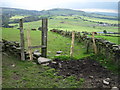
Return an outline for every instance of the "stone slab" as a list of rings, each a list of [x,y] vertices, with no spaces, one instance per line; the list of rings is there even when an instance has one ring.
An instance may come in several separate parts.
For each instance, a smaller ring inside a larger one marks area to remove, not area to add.
[[[46,58],[42,57],[39,57],[38,59],[38,63],[41,64],[43,64],[51,62],[51,59]]]

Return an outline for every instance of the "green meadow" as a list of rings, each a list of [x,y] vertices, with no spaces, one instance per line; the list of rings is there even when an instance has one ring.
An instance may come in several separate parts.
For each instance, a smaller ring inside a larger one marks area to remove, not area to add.
[[[10,21],[14,21],[15,19],[19,19],[23,18],[23,21],[24,21],[24,17],[35,15],[39,17],[45,17],[45,16],[49,17],[48,20],[48,31],[47,52],[47,58],[53,59],[58,58],[61,60],[68,60],[73,59],[75,60],[84,58],[88,57],[92,60],[96,60],[101,63],[101,65],[110,70],[114,72],[117,72],[118,68],[117,66],[110,62],[111,63],[106,63],[107,61],[106,56],[102,55],[97,55],[93,53],[93,48],[91,47],[90,53],[86,54],[86,46],[84,42],[78,43],[77,39],[76,41],[75,39],[74,47],[73,58],[70,58],[71,38],[66,37],[55,33],[54,32],[50,32],[51,29],[55,29],[68,31],[72,31],[85,32],[83,31],[92,32],[102,32],[105,30],[108,32],[118,32],[118,28],[119,27],[110,25],[111,26],[104,26],[97,23],[95,22],[100,22],[112,24],[118,24],[117,20],[110,20],[115,18],[116,19],[116,17],[93,14],[92,14],[81,12],[61,9],[61,10],[57,9],[53,10],[49,10],[49,14],[48,16],[48,11],[42,11],[43,14],[41,15],[36,12],[29,13],[29,15],[27,11],[18,10],[17,8],[16,12],[12,13],[13,14],[15,15],[10,18]],[[2,69],[3,71],[2,76],[3,74],[2,81],[3,79],[2,86],[4,88],[81,88],[83,84],[84,87],[84,85],[85,79],[83,78],[76,79],[76,77],[74,76],[69,76],[65,78],[63,76],[59,76],[57,75],[58,71],[54,69],[47,66],[42,65],[38,65],[36,62],[32,61],[23,61],[14,56],[9,53],[3,52],[2,55]],[[23,22],[25,45],[25,49],[28,50],[27,44],[27,30],[30,30],[31,45],[36,46],[41,45],[41,31],[38,30],[39,27],[42,27],[42,21],[40,20],[38,21],[27,22]],[[13,41],[20,42],[20,36],[19,23],[11,23],[10,26],[14,26],[14,28],[2,28],[2,38],[7,40],[9,41]],[[106,34],[98,35],[100,34],[94,36],[97,38],[102,38],[111,42],[118,44],[120,44],[120,42],[118,42],[119,37],[104,36],[102,36]],[[56,51],[63,51],[61,55],[56,57]],[[12,9],[8,9],[7,12],[11,13]],[[109,21],[108,19],[99,19],[102,18],[109,18]],[[18,15],[18,13],[22,13],[23,14]],[[36,29],[36,31],[31,30],[32,29]],[[87,36],[91,37],[91,34]],[[89,22],[91,21],[96,21],[94,22]],[[37,50],[35,49],[34,49],[31,51]],[[42,49],[36,49],[38,50],[42,51],[40,50]],[[89,17],[89,15],[91,16],[93,17]],[[84,19],[79,19],[82,18]],[[84,21],[87,20],[89,21]]]
[[[51,29],[59,29],[64,30],[71,31],[75,30],[73,31],[78,31],[83,32],[81,31],[94,32],[103,32],[103,30],[107,30],[109,32],[118,32],[118,27],[112,26],[101,26],[96,23],[91,22],[87,21],[84,21],[78,18],[78,16],[51,16],[52,19],[49,19],[48,22],[48,27],[49,31]],[[24,29],[31,29],[33,28],[38,29],[38,27],[41,27],[41,20],[37,21],[29,22],[26,23],[25,21],[24,25]],[[17,25],[16,26],[15,28],[18,28],[19,26],[19,24],[17,23],[13,23],[15,24],[9,24],[13,26]],[[113,24],[111,23],[115,21],[111,21],[108,23]],[[99,21],[99,20],[100,19],[96,20]],[[93,18],[92,20],[94,20]]]
[[[64,55],[69,56],[71,44],[71,40],[72,39],[68,38],[62,36],[49,31],[48,32],[48,50],[47,54],[48,52],[48,57],[51,58],[55,56],[56,55],[56,51],[61,51],[59,50],[63,51],[62,55]],[[4,40],[5,39],[11,41],[18,41],[19,43],[20,39],[20,33],[18,29],[15,29],[3,28],[3,32],[2,32]],[[82,58],[88,56],[90,55],[88,54],[84,54],[86,51],[85,47],[83,43],[82,44],[80,43],[75,42],[74,55],[75,58]],[[41,45],[41,32],[39,31],[31,31],[30,35],[31,37],[31,42],[33,46],[36,45]],[[27,38],[26,36],[27,34],[25,29],[24,33],[25,37],[24,41],[25,39],[25,45],[27,50]]]
[[[87,21],[83,21],[83,20],[78,18],[80,17],[76,15],[77,16],[73,15],[75,16],[51,16],[48,20],[48,30],[55,29],[63,30],[68,31],[76,31],[83,32],[81,31],[94,32],[103,32],[103,30],[106,30],[108,32],[118,32],[118,27],[112,26],[100,26],[96,23]],[[70,51],[71,39],[69,38],[64,37],[60,35],[53,33],[49,31],[48,32],[48,57],[50,57],[50,58],[56,55],[56,51],[60,51],[59,50],[63,51],[63,55],[67,55],[69,56]],[[27,43],[26,30],[31,30],[31,41],[32,45],[40,45],[41,43],[41,31],[38,31],[37,29],[42,26],[41,20],[37,21],[29,22],[24,22],[25,40],[26,50],[27,48]],[[18,41],[19,43],[19,30],[16,28],[19,28],[19,24],[18,23],[10,24],[10,25],[15,26],[13,29],[7,28],[3,28],[3,38],[12,41]],[[89,55],[83,54],[86,52],[85,45],[83,43],[79,43],[75,42],[74,55],[74,57],[79,58],[81,58],[87,56]],[[94,37],[98,38],[102,38],[117,44],[120,44],[118,41],[118,37],[102,36],[97,35]],[[13,19],[16,17],[17,18],[23,17],[21,16],[14,16]],[[33,28],[37,30],[37,31],[32,31]],[[96,20],[99,21],[99,19]],[[113,24],[110,22],[109,22],[109,23]],[[88,19],[87,17],[86,19]],[[95,20],[94,18],[93,20]]]
[[[21,19],[25,17],[29,17],[26,15],[22,16],[20,15],[16,15],[14,16],[13,16],[9,19]]]
[[[106,36],[94,36],[97,38],[102,38],[111,42],[116,43],[114,44],[119,44],[120,46],[120,42],[119,41],[120,37],[116,37]]]
[[[95,21],[98,22],[98,21],[101,22],[113,24],[118,24],[118,21],[116,20],[114,20],[102,19],[90,17],[82,16],[81,17],[87,20]]]

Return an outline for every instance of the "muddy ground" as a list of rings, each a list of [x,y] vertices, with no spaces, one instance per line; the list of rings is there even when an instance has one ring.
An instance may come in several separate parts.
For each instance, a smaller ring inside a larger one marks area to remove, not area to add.
[[[54,68],[58,71],[58,75],[60,75],[64,77],[67,77],[72,75],[77,77],[78,81],[80,77],[81,78],[84,78],[85,81],[83,85],[83,88],[106,88],[119,87],[120,89],[120,81],[118,77],[118,75],[113,74],[113,73],[104,67],[100,65],[101,64],[96,61],[88,59],[75,60],[63,61],[56,59],[55,58],[54,62],[49,64],[50,67]]]

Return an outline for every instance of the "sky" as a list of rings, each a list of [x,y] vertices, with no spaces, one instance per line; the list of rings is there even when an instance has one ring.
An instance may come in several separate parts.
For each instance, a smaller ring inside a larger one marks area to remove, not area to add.
[[[109,11],[106,9],[108,8],[104,8],[104,10],[102,7],[102,2],[117,2],[120,0],[0,0],[0,6],[3,7],[19,8],[23,9],[34,10],[40,10],[38,11],[42,10],[46,10],[54,8],[67,8],[79,10],[88,11],[94,11],[92,12],[99,10],[97,11],[101,11],[101,10],[110,12],[114,12],[114,13],[118,12],[114,9],[114,5],[111,9],[109,8]],[[99,7],[96,5],[100,3],[98,2],[101,2],[101,6],[99,5],[101,7]],[[110,7],[111,6],[107,4],[105,5],[108,5]],[[94,3],[96,4],[91,4]]]

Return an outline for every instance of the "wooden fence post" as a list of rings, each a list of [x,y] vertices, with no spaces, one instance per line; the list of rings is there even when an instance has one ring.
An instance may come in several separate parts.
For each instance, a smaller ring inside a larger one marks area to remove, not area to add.
[[[86,47],[86,53],[89,53],[90,42],[91,41],[87,40]]]
[[[81,36],[79,31],[78,34],[78,41],[81,42]]]
[[[74,44],[75,36],[75,32],[73,30],[72,35],[72,39],[71,44],[70,55],[72,58],[73,56]]]
[[[27,30],[27,37],[28,45],[28,50],[30,58],[30,60],[33,60],[31,48],[29,48],[30,45],[31,47],[31,41],[30,34],[30,30]]]
[[[48,23],[48,19],[47,18],[43,18],[45,19],[42,19],[42,46],[46,46],[46,47],[42,47],[41,52],[42,57],[47,57],[47,35],[48,28],[47,27]]]
[[[97,54],[97,48],[95,43],[94,32],[92,32],[92,34],[93,46],[95,54]]]
[[[25,47],[24,44],[24,35],[23,24],[23,20],[21,18],[19,23],[20,29],[20,39],[21,51],[21,60],[25,60],[24,47]]]

